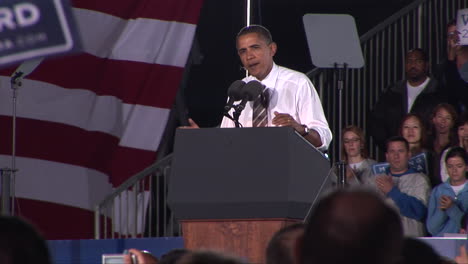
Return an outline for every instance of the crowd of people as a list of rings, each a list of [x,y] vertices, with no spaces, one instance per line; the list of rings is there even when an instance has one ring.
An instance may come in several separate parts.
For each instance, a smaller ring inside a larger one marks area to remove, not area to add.
[[[463,67],[468,61],[467,46],[459,46],[459,34],[453,21],[447,25],[447,59],[436,67],[436,73],[432,77],[429,73],[429,58],[425,51],[419,48],[408,51],[405,58],[405,78],[385,90],[381,95],[369,114],[368,131],[372,139],[385,153],[385,160],[376,161],[367,155],[365,138],[363,130],[355,126],[346,127],[342,132],[341,138],[343,155],[346,163],[345,178],[348,186],[364,186],[375,191],[384,197],[400,214],[405,236],[443,236],[450,233],[456,233],[465,228],[466,223],[462,222],[468,212],[468,202],[466,178],[468,159],[468,113],[467,109],[468,97],[468,78],[464,79]],[[335,167],[333,180],[338,173]]]
[[[365,264],[468,264],[468,259],[464,246],[455,260],[451,260],[438,254],[430,245],[416,238],[404,237],[404,226],[397,211],[378,194],[367,189],[345,188],[340,188],[328,194],[319,201],[314,209],[308,222],[289,225],[277,231],[271,238],[265,250],[265,264],[313,264],[317,263],[338,264],[358,263]],[[31,225],[16,217],[0,216],[0,262],[4,264],[52,264],[51,255],[47,247],[47,243]],[[215,251],[211,249],[172,249],[158,258],[145,250],[129,249],[123,264],[250,264],[249,260],[242,256],[236,256],[229,252]],[[452,157],[458,157],[455,153]]]

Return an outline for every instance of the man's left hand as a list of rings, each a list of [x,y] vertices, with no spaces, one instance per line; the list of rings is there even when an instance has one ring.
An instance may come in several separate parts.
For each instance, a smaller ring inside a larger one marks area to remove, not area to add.
[[[376,177],[375,182],[379,190],[386,194],[391,191],[391,190],[393,187],[394,186],[392,177],[388,175],[382,175]]]
[[[274,114],[275,116],[272,121],[272,124],[276,126],[288,126],[293,128],[301,135],[313,145],[318,148],[319,147],[323,144],[320,136],[317,131],[312,128],[309,128],[309,130],[307,134],[305,134],[306,131],[303,125],[297,122],[291,115],[284,113],[280,113],[275,111]]]
[[[303,126],[299,123],[290,115],[286,113],[279,113],[275,111],[274,114],[275,116],[272,121],[272,124],[278,126],[287,126],[292,127],[297,131],[302,134],[304,131],[304,130]]]

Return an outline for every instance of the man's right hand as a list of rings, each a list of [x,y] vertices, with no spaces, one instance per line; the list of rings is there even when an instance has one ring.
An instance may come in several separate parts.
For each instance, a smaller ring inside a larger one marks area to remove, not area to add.
[[[196,129],[200,128],[197,123],[190,118],[188,119],[189,125],[190,126],[181,126],[178,128],[185,129]]]
[[[386,195],[391,191],[394,186],[393,179],[391,176],[387,175],[380,175],[375,178],[375,183],[379,190]]]

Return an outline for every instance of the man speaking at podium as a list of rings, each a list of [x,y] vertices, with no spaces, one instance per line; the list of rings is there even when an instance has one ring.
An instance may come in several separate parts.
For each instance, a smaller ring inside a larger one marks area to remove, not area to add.
[[[332,139],[332,135],[323,111],[320,99],[310,79],[305,74],[274,64],[273,57],[278,49],[270,33],[265,27],[258,25],[252,25],[241,29],[237,36],[236,44],[238,54],[243,65],[250,75],[242,80],[245,82],[258,81],[266,87],[261,96],[267,99],[260,103],[255,100],[246,104],[239,117],[239,123],[244,127],[289,126],[293,128],[313,145],[323,151],[327,149]],[[225,116],[221,124],[221,128],[235,127],[235,122]],[[190,119],[190,127],[195,128],[199,126]]]

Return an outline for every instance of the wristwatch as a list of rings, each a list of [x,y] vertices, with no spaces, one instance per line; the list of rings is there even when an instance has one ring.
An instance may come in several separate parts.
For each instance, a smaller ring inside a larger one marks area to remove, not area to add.
[[[300,135],[304,137],[308,135],[310,131],[310,130],[306,125],[302,125],[303,129],[304,127],[304,132]]]

